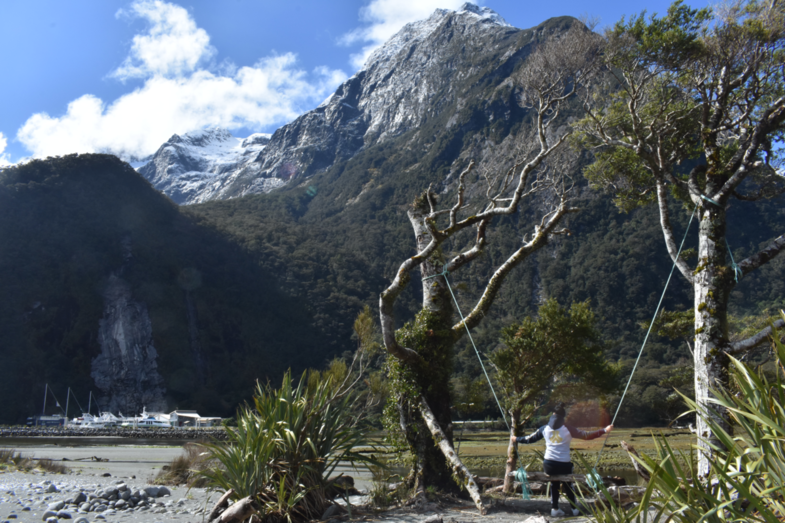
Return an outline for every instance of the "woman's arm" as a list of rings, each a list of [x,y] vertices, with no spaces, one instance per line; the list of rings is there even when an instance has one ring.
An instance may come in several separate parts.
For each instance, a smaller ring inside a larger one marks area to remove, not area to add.
[[[609,425],[603,429],[600,429],[596,431],[589,432],[578,429],[569,425],[564,425],[569,431],[572,437],[578,439],[586,440],[590,440],[595,439],[612,431],[614,425]]]
[[[533,433],[528,436],[521,437],[511,436],[510,440],[514,443],[521,443],[528,444],[533,443],[540,440],[544,437],[543,428],[544,427],[540,427],[537,431]]]

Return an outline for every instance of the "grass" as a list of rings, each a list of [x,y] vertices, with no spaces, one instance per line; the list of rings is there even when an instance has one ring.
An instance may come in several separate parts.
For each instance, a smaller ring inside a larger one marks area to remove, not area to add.
[[[608,439],[597,468],[601,472],[608,469],[633,469],[632,464],[627,454],[619,445],[620,440],[628,441],[640,454],[654,457],[658,454],[652,435],[663,435],[673,448],[687,452],[695,442],[695,436],[687,431],[662,428],[636,428],[634,429],[614,429]],[[459,455],[470,470],[494,470],[503,471],[505,466],[509,434],[505,431],[465,433],[460,443]],[[590,441],[572,440],[572,449],[574,453],[580,453],[586,461],[593,465],[597,458],[597,454],[602,447],[604,438],[600,438]],[[544,442],[530,445],[519,445],[518,449],[521,462],[525,463],[536,458],[536,451],[543,452]],[[579,460],[573,459],[576,473],[583,472]]]
[[[0,471],[20,471],[27,472],[36,469],[50,473],[65,474],[70,473],[70,469],[64,465],[49,459],[43,459],[37,460],[23,456],[14,449],[0,449]]]
[[[154,483],[164,485],[186,485],[189,487],[205,487],[209,481],[200,473],[212,465],[208,451],[204,446],[194,443],[187,443],[183,446],[184,454],[175,458],[167,465],[163,467],[154,480]]]

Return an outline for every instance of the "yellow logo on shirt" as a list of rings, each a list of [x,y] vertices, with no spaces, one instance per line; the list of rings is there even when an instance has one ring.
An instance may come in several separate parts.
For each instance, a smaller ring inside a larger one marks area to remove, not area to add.
[[[558,444],[563,442],[563,439],[558,431],[553,431],[550,436],[550,442],[553,444]]]

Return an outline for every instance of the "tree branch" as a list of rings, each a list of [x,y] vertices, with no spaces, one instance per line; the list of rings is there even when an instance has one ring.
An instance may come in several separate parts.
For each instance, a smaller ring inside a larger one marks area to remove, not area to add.
[[[662,182],[657,182],[657,194],[661,226],[669,255],[687,281],[693,283],[694,277],[690,268],[684,260],[678,257],[678,249],[670,221],[669,211],[667,199],[667,192],[665,186]]]
[[[768,326],[756,334],[746,339],[731,344],[731,349],[726,352],[730,355],[736,355],[747,351],[756,347],[766,341],[772,335],[772,326]],[[785,320],[780,319],[773,323],[774,328],[778,329],[785,326]]]
[[[424,397],[420,396],[420,411],[423,418],[435,441],[441,450],[454,473],[460,480],[474,502],[481,515],[485,515],[487,511],[482,501],[478,487],[474,479],[474,477],[460,459],[444,433]]]
[[[477,226],[477,234],[475,243],[473,247],[455,257],[446,264],[444,266],[444,270],[452,272],[472,261],[478,257],[483,252],[486,242],[485,234],[487,226],[490,222],[490,219],[484,219]]]
[[[470,330],[479,323],[492,304],[501,287],[502,283],[510,271],[531,254],[547,244],[549,238],[560,220],[567,214],[578,212],[578,208],[568,207],[566,199],[563,195],[559,206],[556,211],[544,216],[539,226],[535,226],[535,234],[531,241],[525,243],[516,251],[498,268],[490,279],[481,297],[471,312],[463,320],[452,327],[453,333],[458,337],[462,336],[467,326]]]
[[[785,234],[777,238],[759,252],[747,258],[738,264],[739,267],[744,275],[745,275],[755,270],[761,266],[767,263],[785,249]]]

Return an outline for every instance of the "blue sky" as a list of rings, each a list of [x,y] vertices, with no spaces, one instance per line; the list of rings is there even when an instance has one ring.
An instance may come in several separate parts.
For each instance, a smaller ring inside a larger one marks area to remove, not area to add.
[[[458,9],[465,0],[334,0],[328,1],[174,0],[0,0],[0,166],[26,158],[81,152],[111,152],[127,158],[149,155],[172,134],[217,125],[227,127],[238,137],[255,132],[271,132],[323,101],[337,86],[360,68],[365,56],[408,22],[428,17],[437,8]],[[602,28],[625,16],[643,11],[664,13],[670,1],[609,1],[603,2],[486,0],[474,2],[495,10],[515,27],[530,28],[551,17],[564,15],[597,17]],[[693,7],[704,7],[706,0],[687,2]]]

